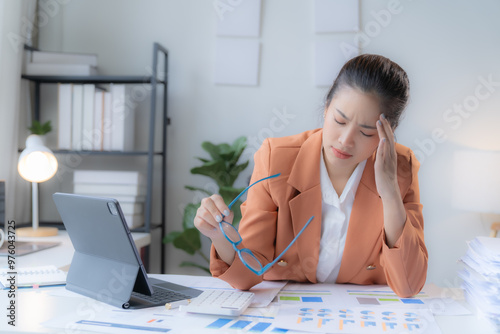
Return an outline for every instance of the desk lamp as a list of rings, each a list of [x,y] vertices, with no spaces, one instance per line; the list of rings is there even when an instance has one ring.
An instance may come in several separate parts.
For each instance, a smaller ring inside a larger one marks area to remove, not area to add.
[[[32,227],[22,228],[18,228],[15,233],[19,236],[37,237],[57,235],[57,228],[53,227],[39,227],[38,206],[38,183],[45,182],[54,176],[58,168],[58,163],[52,151],[45,146],[41,137],[33,134],[26,139],[26,148],[21,154],[18,161],[18,171],[22,178],[32,183]]]
[[[454,157],[453,194],[453,205],[460,209],[484,213],[500,214],[500,152],[496,151],[462,150],[456,152]],[[492,230],[498,223],[492,223]]]

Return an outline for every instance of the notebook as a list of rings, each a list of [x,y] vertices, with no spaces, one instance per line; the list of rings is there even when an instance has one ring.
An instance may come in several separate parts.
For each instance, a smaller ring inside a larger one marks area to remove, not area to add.
[[[55,204],[74,247],[75,251],[67,277],[66,284],[67,289],[109,304],[123,308],[140,308],[164,305],[168,302],[195,298],[203,291],[185,286],[175,284],[165,281],[148,277],[134,242],[118,201],[110,198],[60,193],[55,193],[53,197]]]
[[[16,269],[16,285],[18,288],[25,287],[37,287],[46,286],[61,285],[66,283],[66,272],[63,271],[52,265],[50,266],[39,266],[22,268],[22,267]],[[0,270],[0,283],[3,289],[9,289],[11,284],[9,280],[12,276],[11,270],[6,269]]]

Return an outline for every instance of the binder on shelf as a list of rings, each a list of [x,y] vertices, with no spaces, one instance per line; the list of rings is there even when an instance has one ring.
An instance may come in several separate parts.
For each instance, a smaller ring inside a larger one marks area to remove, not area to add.
[[[130,91],[127,85],[119,84],[111,84],[110,89],[112,97],[112,113],[111,117],[112,121],[111,130],[111,150],[116,151],[132,151],[134,142],[134,126],[135,114],[133,106],[133,102],[130,101]]]
[[[72,110],[72,150],[82,150],[82,135],[83,113],[83,85],[79,84],[75,84],[73,87]]]
[[[112,151],[112,140],[111,136],[112,126],[112,97],[110,92],[103,92],[103,126],[102,130],[103,134],[102,142],[103,151]]]
[[[73,84],[58,84],[58,149],[65,150],[70,150],[72,146],[72,140],[71,136],[72,132],[72,96]]]
[[[104,92],[98,90],[95,92],[94,107],[94,125],[92,145],[92,149],[95,151],[103,151],[103,138],[104,106]]]
[[[93,150],[94,132],[94,108],[95,88],[95,84],[84,84],[83,87],[82,113],[82,142],[81,146],[82,150]]]

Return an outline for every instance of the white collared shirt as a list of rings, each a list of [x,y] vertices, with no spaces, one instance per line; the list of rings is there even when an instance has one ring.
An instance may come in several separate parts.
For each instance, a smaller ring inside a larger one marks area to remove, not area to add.
[[[316,273],[318,282],[335,283],[339,272],[346,239],[349,220],[353,205],[356,192],[366,164],[366,160],[358,164],[345,186],[341,195],[339,198],[332,184],[327,171],[323,156],[323,152],[321,152],[320,171],[320,180],[322,195],[322,229],[320,244],[319,259]]]

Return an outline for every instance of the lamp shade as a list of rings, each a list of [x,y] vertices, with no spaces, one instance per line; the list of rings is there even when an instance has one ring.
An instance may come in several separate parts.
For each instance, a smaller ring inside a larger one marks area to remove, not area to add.
[[[453,164],[453,174],[452,189],[453,193],[452,198],[454,206],[460,209],[485,213],[495,213],[500,214],[500,152],[490,151],[474,151],[459,151],[455,152]]]
[[[52,151],[45,146],[41,137],[37,135],[29,135],[26,141],[26,148],[21,154],[18,161],[18,172],[25,180],[38,183],[46,181],[53,177],[57,171],[58,167],[58,163]]]

